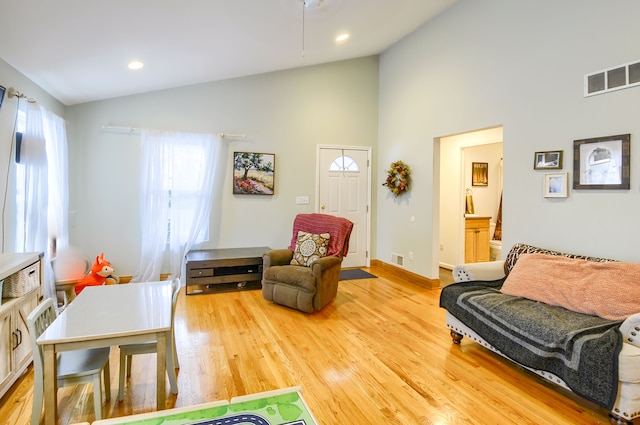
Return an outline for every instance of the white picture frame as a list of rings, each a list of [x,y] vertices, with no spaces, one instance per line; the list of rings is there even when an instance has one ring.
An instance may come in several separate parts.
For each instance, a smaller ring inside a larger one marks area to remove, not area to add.
[[[564,198],[568,197],[568,172],[562,173],[544,173],[544,198]]]

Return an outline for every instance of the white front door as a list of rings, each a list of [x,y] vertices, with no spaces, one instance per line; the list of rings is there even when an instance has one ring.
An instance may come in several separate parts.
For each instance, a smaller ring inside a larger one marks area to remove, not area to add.
[[[343,259],[342,267],[368,267],[370,263],[369,253],[370,235],[370,211],[369,213],[371,179],[370,166],[371,148],[361,147],[335,147],[319,146],[317,157],[317,198],[316,212],[333,215],[346,218],[353,222],[354,226],[350,237],[348,255]]]

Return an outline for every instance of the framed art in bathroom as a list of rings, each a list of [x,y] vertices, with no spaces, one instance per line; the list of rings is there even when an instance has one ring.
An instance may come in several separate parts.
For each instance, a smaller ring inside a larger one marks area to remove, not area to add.
[[[573,189],[619,189],[626,190],[630,189],[630,134],[624,134],[611,136],[577,140],[574,141],[574,154]]]
[[[566,198],[568,195],[568,173],[548,173],[544,175],[544,198]]]
[[[488,186],[488,163],[484,162],[472,162],[472,186]]]
[[[535,152],[534,163],[534,169],[537,170],[563,169],[563,151],[546,151],[544,152]]]

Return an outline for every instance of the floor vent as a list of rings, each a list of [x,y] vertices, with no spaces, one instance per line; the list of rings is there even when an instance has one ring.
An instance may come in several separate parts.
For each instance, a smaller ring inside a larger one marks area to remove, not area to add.
[[[404,261],[404,257],[401,255],[396,253],[392,253],[391,256],[391,260],[394,265],[403,266]]]
[[[627,64],[619,65],[614,67],[588,74],[584,76],[584,96],[586,97],[636,86],[640,86],[640,61],[635,61]]]

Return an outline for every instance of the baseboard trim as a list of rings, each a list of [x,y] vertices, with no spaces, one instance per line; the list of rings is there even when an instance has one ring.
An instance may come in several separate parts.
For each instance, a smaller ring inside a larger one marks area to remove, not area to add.
[[[375,267],[382,268],[386,272],[395,276],[416,284],[419,286],[429,289],[441,289],[440,279],[430,279],[399,267],[389,263],[386,263],[380,260],[372,259],[371,262],[371,267]]]

